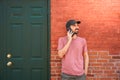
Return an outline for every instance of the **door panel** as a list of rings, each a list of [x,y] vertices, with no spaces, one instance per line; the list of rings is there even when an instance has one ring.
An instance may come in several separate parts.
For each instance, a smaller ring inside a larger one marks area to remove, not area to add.
[[[0,73],[3,76],[0,76],[0,79],[3,80],[48,80],[48,67],[48,43],[47,41],[48,37],[48,17],[47,13],[48,7],[47,9],[48,1],[46,0],[4,0],[1,1],[3,9],[1,7],[0,10],[3,12],[1,13],[0,14],[2,19],[0,19],[0,50],[2,56],[0,58],[1,61],[0,62],[2,61],[2,63],[0,63],[3,66],[1,67],[2,71]],[[3,18],[3,21],[1,21],[2,20]]]

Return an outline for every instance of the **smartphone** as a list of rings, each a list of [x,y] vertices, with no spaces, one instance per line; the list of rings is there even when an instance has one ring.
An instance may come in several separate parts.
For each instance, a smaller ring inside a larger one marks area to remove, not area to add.
[[[76,33],[71,30],[71,28],[68,28],[67,31],[72,31],[73,32],[72,38],[73,36],[73,35]]]

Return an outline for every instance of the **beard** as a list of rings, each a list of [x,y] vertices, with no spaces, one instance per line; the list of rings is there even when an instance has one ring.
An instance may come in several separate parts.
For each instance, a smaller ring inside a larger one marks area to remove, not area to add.
[[[74,34],[78,34],[78,32],[74,32]]]
[[[80,29],[76,28],[74,34],[78,34],[79,30]]]

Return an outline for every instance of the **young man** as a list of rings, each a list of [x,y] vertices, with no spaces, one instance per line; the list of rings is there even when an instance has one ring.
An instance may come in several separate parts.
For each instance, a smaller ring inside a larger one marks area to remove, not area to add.
[[[59,38],[58,47],[58,55],[62,60],[62,75],[61,73],[62,80],[85,80],[86,78],[86,76],[88,71],[89,57],[88,58],[87,44],[85,39],[80,37],[77,35],[79,30],[79,26],[78,25],[82,22],[74,20],[70,20],[66,23],[67,35],[67,36]]]

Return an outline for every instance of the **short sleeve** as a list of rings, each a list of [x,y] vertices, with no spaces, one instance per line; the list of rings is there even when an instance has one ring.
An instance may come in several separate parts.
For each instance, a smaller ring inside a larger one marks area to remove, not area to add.
[[[59,50],[63,48],[63,40],[64,39],[60,38],[59,37],[58,44],[57,50]]]
[[[84,53],[87,52],[88,52],[86,39],[84,39]]]

